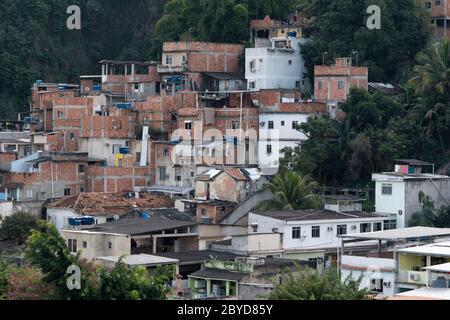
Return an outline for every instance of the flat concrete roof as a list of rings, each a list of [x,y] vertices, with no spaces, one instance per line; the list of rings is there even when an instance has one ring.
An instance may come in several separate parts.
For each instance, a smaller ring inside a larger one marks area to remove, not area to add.
[[[435,272],[441,272],[450,273],[450,263],[443,263],[445,264],[441,264],[425,267],[422,269]]]
[[[404,300],[431,300],[429,299],[438,300],[450,300],[450,289],[444,288],[428,288],[424,287],[426,288],[422,288],[401,293],[395,295],[392,300],[396,300],[395,297],[401,297],[406,299]]]
[[[441,228],[423,227],[419,226],[417,227],[413,227],[372,232],[364,233],[356,233],[352,234],[340,235],[337,237],[350,239],[373,240],[388,240],[409,239],[426,237],[441,236],[450,236],[450,228]]]
[[[442,241],[444,242],[440,242],[419,246],[406,248],[398,249],[398,252],[409,254],[422,255],[426,255],[446,257],[450,257],[450,241]]]
[[[141,265],[148,266],[166,264],[176,264],[180,260],[176,259],[168,258],[155,255],[141,254],[136,255],[132,255],[124,256],[122,261],[126,264],[132,266],[137,266]],[[111,262],[117,263],[121,256],[106,256],[104,257],[98,257],[95,259]]]

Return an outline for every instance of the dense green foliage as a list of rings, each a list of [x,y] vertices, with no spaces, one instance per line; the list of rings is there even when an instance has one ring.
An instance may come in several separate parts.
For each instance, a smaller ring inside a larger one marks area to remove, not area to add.
[[[53,225],[42,221],[37,229],[33,231],[27,242],[27,248],[25,254],[26,259],[33,267],[38,268],[43,275],[42,279],[44,284],[55,288],[55,298],[66,300],[164,300],[169,290],[167,282],[173,279],[173,274],[166,268],[157,269],[156,273],[150,276],[145,268],[133,268],[126,265],[120,260],[112,270],[107,270],[80,259],[79,254],[74,255],[69,252],[64,240]],[[77,265],[81,271],[81,289],[70,290],[67,285],[67,279],[72,274],[67,273],[68,266]]]
[[[323,53],[328,52],[325,61],[331,63],[335,57],[353,56],[358,60],[358,64],[369,67],[369,77],[371,81],[380,81],[385,82],[404,79],[412,64],[416,53],[426,46],[429,38],[429,22],[424,2],[413,0],[374,0],[301,0],[299,6],[307,15],[317,17],[315,24],[318,30],[311,43],[304,47],[308,71],[311,76],[314,64],[322,64]],[[369,5],[378,5],[381,9],[381,30],[369,30],[366,26],[366,22],[369,15],[365,12]]]
[[[294,210],[318,208],[320,205],[320,198],[314,193],[316,185],[308,176],[302,176],[292,171],[284,170],[276,175],[267,185],[273,195],[273,199],[263,201],[258,204],[258,209],[265,211],[266,210],[287,210],[291,211]]]
[[[36,227],[38,223],[38,219],[33,215],[26,212],[19,211],[14,213],[10,216],[5,217],[0,226],[0,238],[8,239],[12,240],[16,240],[20,243],[24,242],[28,238],[30,231]]]
[[[345,281],[341,281],[339,274],[334,269],[327,269],[322,273],[316,270],[300,268],[294,272],[288,272],[287,277],[284,278],[282,284],[278,284],[270,294],[268,299],[277,300],[365,300],[368,292],[365,290],[359,290],[361,279],[355,280],[349,276]]]
[[[450,228],[450,206],[443,206],[439,208],[436,208],[433,199],[426,195],[420,190],[418,197],[420,202],[422,206],[422,210],[414,214],[411,218],[409,225],[412,226],[426,226],[440,228]]]
[[[16,119],[16,112],[28,110],[28,98],[32,83],[39,79],[49,82],[76,82],[80,74],[99,74],[97,62],[102,59],[123,59],[148,60],[154,23],[161,15],[161,11],[164,0],[134,0],[130,1],[108,0],[29,0],[25,1],[9,0],[2,0],[0,14],[0,73],[2,78],[0,82],[0,119],[7,118]],[[81,9],[81,30],[67,30],[66,21],[69,16],[66,12],[68,5],[78,4]]]

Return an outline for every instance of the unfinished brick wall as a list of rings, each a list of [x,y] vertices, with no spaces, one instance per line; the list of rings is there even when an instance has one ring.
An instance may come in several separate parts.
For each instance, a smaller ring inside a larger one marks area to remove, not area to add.
[[[124,192],[133,191],[134,188],[141,187],[147,187],[150,180],[150,172],[149,167],[104,167],[96,165],[90,165],[88,169],[88,192]]]

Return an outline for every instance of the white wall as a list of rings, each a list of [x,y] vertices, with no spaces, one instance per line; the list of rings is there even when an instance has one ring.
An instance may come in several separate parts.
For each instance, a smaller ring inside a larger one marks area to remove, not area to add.
[[[100,159],[104,159],[108,161],[108,165],[115,166],[115,154],[113,154],[113,149],[114,145],[119,145],[122,147],[126,147],[126,139],[121,139],[99,138],[80,138],[80,152],[87,152],[91,158]]]
[[[0,202],[0,217],[4,219],[4,218],[13,214],[13,202]]]
[[[59,231],[63,229],[69,229],[70,227],[68,221],[69,217],[76,217],[81,215],[76,214],[72,209],[58,208],[47,208],[47,218],[50,222],[54,224],[55,226]],[[106,223],[107,216],[95,216],[95,223],[98,224]]]
[[[376,212],[396,214],[397,219],[397,228],[402,228],[407,227],[410,219],[413,214],[422,210],[418,197],[419,192],[422,191],[433,199],[437,208],[445,204],[445,200],[450,201],[450,179],[433,179],[433,181],[426,179],[405,179],[402,177],[394,177],[390,175],[374,174],[372,180],[376,182],[375,187],[375,200]],[[392,195],[382,195],[382,184],[392,184]],[[402,214],[398,214],[401,210]]]
[[[362,280],[360,286],[361,289],[365,288],[370,289],[371,279],[383,279],[383,282],[390,282],[390,286],[386,285],[383,285],[383,295],[390,296],[394,295],[395,291],[395,271],[387,271],[390,270],[395,270],[395,259],[372,258],[356,256],[348,256],[344,255],[342,258],[342,265],[344,265],[341,269],[341,280],[345,280],[350,276],[356,280],[362,275]],[[351,266],[356,269],[364,269],[362,270],[352,270]]]
[[[340,240],[337,236],[337,225],[347,225],[347,234],[356,233],[360,233],[360,223],[371,223],[373,231],[373,223],[381,222],[383,227],[383,218],[346,219],[334,220],[299,221],[283,221],[251,213],[249,215],[249,227],[254,223],[258,223],[258,228],[257,233],[271,233],[273,228],[278,228],[278,232],[283,233],[283,248],[287,250],[302,249],[300,250],[327,248],[340,246]],[[292,239],[292,229],[295,227],[301,227],[301,239]],[[312,226],[320,226],[320,237],[316,238],[312,237]],[[357,228],[352,228],[353,225]]]
[[[245,76],[248,82],[253,81],[257,82],[256,83],[254,90],[283,88],[284,89],[296,89],[296,81],[302,81],[305,70],[304,65],[304,61],[300,52],[300,48],[299,44],[301,40],[297,38],[290,38],[292,42],[292,47],[295,51],[291,51],[267,48],[247,48],[245,52],[246,68],[246,72]],[[256,61],[255,69],[253,72],[250,68],[250,61]],[[289,60],[291,60],[291,64],[289,64]]]

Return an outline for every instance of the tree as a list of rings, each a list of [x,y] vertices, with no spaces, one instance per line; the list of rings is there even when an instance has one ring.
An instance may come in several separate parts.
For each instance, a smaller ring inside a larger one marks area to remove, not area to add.
[[[428,136],[436,138],[440,144],[442,153],[445,153],[450,146],[450,80],[450,41],[445,38],[441,42],[431,45],[417,55],[417,64],[414,68],[414,76],[410,79],[409,83],[415,90],[416,100],[413,112],[426,128]]]
[[[23,266],[25,267],[10,268],[7,277],[7,286],[5,294],[5,300],[49,300],[54,298],[56,293],[56,288],[53,286],[48,284],[44,281],[42,272],[37,268],[29,266]]]
[[[413,214],[409,223],[410,226],[426,226],[440,228],[450,228],[450,206],[443,206],[438,209],[435,208],[435,204],[431,197],[426,195],[420,190],[418,197],[422,207],[421,211]]]
[[[172,268],[172,277],[167,273],[167,269],[163,267],[157,270],[153,276],[149,276],[148,272],[145,267],[128,267],[121,259],[110,272],[104,269],[100,272],[100,281],[101,283],[100,296],[102,300],[165,300],[170,288],[168,281],[173,279],[174,272]]]
[[[306,176],[301,176],[295,172],[286,170],[276,175],[268,185],[268,188],[273,192],[273,199],[263,201],[257,206],[261,210],[269,210],[273,209],[286,210],[292,210],[309,209],[318,207],[320,203],[320,200],[316,194],[314,194],[314,188],[316,187],[316,183]]]
[[[10,216],[5,217],[0,227],[0,236],[7,239],[16,240],[21,244],[27,239],[29,235],[31,230],[36,227],[38,223],[38,219],[33,215],[29,213],[20,211],[14,213]]]
[[[305,45],[306,63],[310,77],[313,73],[313,65],[322,63],[322,53],[328,52],[326,63],[331,63],[334,58],[352,56],[358,59],[358,64],[369,67],[369,76],[372,81],[386,82],[395,79],[402,80],[406,72],[411,68],[416,53],[426,46],[430,35],[429,18],[423,2],[412,0],[399,1],[395,0],[374,1],[348,0],[302,0],[299,7],[308,17],[316,17],[314,25],[318,29],[311,42]],[[366,26],[367,15],[366,11],[369,5],[378,5],[381,9],[382,21],[381,30],[369,30]]]
[[[364,289],[359,289],[361,279],[355,280],[350,276],[342,282],[336,270],[326,269],[322,275],[319,271],[310,269],[302,269],[298,268],[295,272],[289,271],[282,284],[278,284],[270,294],[268,299],[275,300],[366,300],[368,291]]]
[[[39,268],[44,274],[44,281],[49,284],[53,285],[57,288],[58,296],[62,299],[95,299],[98,295],[98,287],[96,279],[95,269],[92,265],[79,260],[79,255],[71,255],[65,242],[54,225],[45,221],[41,221],[36,229],[33,230],[26,244],[25,258],[34,266]],[[67,270],[70,265],[75,265],[81,268],[81,290],[70,290],[67,285],[67,279],[69,276]]]

